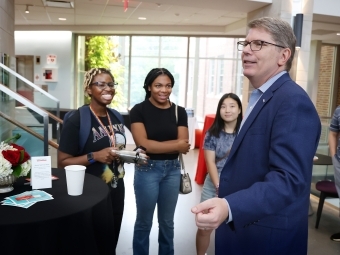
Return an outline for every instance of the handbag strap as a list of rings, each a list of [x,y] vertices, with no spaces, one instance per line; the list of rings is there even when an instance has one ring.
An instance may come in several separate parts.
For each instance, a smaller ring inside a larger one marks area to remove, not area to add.
[[[175,107],[175,111],[176,121],[176,125],[178,122],[178,108],[176,104]]]
[[[185,172],[183,173],[186,174],[185,169],[185,167],[182,153],[179,153],[179,160],[181,165],[181,169]],[[176,125],[178,122],[178,108],[176,104],[175,107],[175,111],[176,121]]]
[[[186,174],[184,162],[182,153],[179,153],[179,160],[181,165],[181,169],[185,172],[183,173]]]

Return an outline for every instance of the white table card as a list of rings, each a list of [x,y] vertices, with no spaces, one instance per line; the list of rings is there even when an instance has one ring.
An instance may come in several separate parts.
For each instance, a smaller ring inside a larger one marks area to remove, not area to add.
[[[39,157],[31,157],[32,164],[31,173],[31,183],[32,189],[39,189],[50,188],[52,187],[52,183],[51,174],[52,176],[51,167],[51,156],[43,156]]]

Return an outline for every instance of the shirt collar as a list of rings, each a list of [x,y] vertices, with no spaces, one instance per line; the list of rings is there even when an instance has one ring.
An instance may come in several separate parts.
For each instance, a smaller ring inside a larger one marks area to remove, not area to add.
[[[261,94],[265,93],[266,90],[279,78],[284,74],[288,72],[286,71],[281,71],[281,72],[277,74],[272,77],[266,82],[261,86],[257,89],[259,90],[263,93]]]

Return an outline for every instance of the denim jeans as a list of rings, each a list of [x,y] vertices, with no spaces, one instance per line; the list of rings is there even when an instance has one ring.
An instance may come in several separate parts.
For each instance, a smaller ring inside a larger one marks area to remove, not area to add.
[[[148,160],[148,163],[144,165],[135,165],[134,184],[134,188],[136,200],[137,214],[134,230],[133,243],[133,255],[145,255],[149,254],[149,237],[152,225],[153,216],[156,204],[157,204],[157,211],[159,227],[159,234],[158,238],[159,246],[159,255],[174,255],[174,246],[173,242],[174,236],[174,214],[179,192],[180,180],[180,164],[177,158],[174,160]]]

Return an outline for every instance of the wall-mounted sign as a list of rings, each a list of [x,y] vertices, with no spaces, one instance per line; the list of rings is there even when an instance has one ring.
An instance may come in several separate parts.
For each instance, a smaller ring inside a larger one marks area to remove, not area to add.
[[[57,56],[55,55],[49,54],[51,55],[47,55],[47,64],[56,64],[57,60]]]

